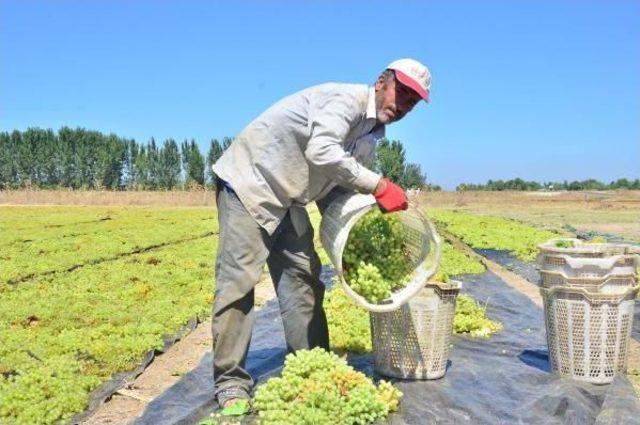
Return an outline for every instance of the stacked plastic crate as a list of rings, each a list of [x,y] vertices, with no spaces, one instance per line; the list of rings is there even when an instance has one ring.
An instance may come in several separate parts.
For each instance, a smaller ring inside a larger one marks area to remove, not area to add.
[[[577,239],[554,239],[539,245],[538,266],[541,277],[541,293],[543,298],[549,355],[552,369],[561,375],[597,384],[606,384],[612,381],[616,373],[626,371],[628,348],[633,323],[635,299],[640,288],[638,284],[638,267],[640,263],[640,249],[636,246],[626,244],[586,243]]]

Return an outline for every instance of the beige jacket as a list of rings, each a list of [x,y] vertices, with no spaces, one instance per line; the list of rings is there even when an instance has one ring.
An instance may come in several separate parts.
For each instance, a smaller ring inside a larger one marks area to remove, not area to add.
[[[304,205],[325,196],[336,185],[364,193],[373,193],[381,176],[362,165],[371,163],[374,157],[376,141],[384,136],[384,125],[376,126],[375,90],[367,85],[328,83],[306,89],[284,98],[269,108],[248,125],[236,138],[212,168],[215,173],[232,187],[245,207],[254,218],[269,234],[273,233],[286,213],[291,209],[291,217],[298,234],[305,230],[306,215],[302,216]]]

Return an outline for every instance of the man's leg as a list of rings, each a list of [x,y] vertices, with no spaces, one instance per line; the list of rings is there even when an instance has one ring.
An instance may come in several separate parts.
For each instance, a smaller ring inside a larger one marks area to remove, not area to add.
[[[319,347],[329,350],[329,342],[326,316],[323,308],[324,286],[320,280],[321,263],[313,245],[313,229],[309,222],[307,233],[301,236],[296,235],[288,213],[281,225],[281,232],[275,241],[267,261],[278,298],[285,331],[285,335],[289,351]]]
[[[255,221],[246,210],[234,193],[222,188],[217,194],[219,230],[219,242],[215,268],[216,276],[216,284],[212,318],[213,350],[214,357],[213,362],[216,395],[219,402],[226,398],[248,397],[254,382],[245,368],[245,362],[249,346],[254,318],[254,288],[263,270],[269,250],[269,236]]]

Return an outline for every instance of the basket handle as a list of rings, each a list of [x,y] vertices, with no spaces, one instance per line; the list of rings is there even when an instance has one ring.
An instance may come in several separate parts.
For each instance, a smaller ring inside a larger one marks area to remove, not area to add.
[[[618,255],[614,255],[609,257],[601,258],[590,258],[586,259],[577,257],[573,257],[568,255],[562,255],[568,265],[575,269],[576,268],[581,268],[588,265],[597,267],[601,269],[608,269],[614,266],[619,260],[623,258],[622,254]]]

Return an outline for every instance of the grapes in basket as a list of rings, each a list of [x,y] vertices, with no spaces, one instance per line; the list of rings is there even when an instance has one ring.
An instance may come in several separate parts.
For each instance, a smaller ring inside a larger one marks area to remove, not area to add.
[[[351,229],[343,255],[343,267],[345,280],[354,291],[363,297],[369,302],[376,304],[391,296],[393,292],[406,286],[409,281],[413,267],[407,248],[407,233],[397,214],[384,214],[377,210],[372,210],[363,216]]]

